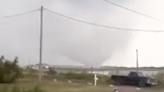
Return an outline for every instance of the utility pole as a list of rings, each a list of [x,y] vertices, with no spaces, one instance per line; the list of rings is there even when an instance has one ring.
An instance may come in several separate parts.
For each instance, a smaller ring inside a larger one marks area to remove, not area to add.
[[[136,49],[136,63],[137,73],[139,71],[139,67],[138,56],[138,49]]]
[[[28,65],[31,65],[30,60],[30,58],[28,58]]]
[[[39,55],[39,83],[41,83],[42,79],[42,47],[43,39],[42,41],[43,37],[43,6],[41,6],[40,13],[40,41],[39,48],[40,46]]]

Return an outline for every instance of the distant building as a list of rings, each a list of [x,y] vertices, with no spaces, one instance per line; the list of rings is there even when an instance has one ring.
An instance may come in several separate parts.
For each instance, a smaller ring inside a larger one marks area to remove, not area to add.
[[[34,64],[36,65],[29,65],[25,67],[28,68],[37,69],[38,71],[39,67],[39,64]],[[47,64],[43,64],[41,65],[42,69],[49,69],[50,67],[51,66]]]

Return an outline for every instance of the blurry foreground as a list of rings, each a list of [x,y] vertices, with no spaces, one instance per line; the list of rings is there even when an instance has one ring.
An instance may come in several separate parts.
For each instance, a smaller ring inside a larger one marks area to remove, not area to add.
[[[39,84],[38,81],[38,74],[39,74],[38,70],[33,69],[29,68],[24,69],[18,66],[18,60],[17,56],[13,61],[6,60],[3,55],[0,59],[0,92],[111,92],[116,88],[122,91],[123,92],[139,92],[137,91],[144,92],[163,92],[163,88],[164,84],[163,80],[164,74],[161,73],[156,76],[156,77],[159,81],[159,85],[154,87],[140,89],[140,90],[135,88],[137,87],[121,86],[116,87],[111,85],[110,84],[110,76],[101,75],[97,75],[99,79],[98,78],[97,84],[99,85],[95,86],[93,84],[93,74],[88,74],[84,71],[80,73],[68,72],[70,73],[59,73],[57,72],[53,69],[49,68],[49,71],[43,71],[42,74],[42,83]]]

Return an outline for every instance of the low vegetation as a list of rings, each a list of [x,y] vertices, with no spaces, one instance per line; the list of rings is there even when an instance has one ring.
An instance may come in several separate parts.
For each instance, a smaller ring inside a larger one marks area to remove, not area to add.
[[[29,87],[29,89],[25,89],[18,86],[11,87],[5,86],[4,87],[0,89],[0,92],[46,92],[40,89],[41,88],[35,87],[30,89]]]
[[[61,92],[60,90],[64,90],[63,89],[58,89],[61,88],[59,85],[63,87],[63,86],[69,90],[69,89],[73,90],[72,92],[83,92],[78,90],[81,90],[76,88],[78,87],[84,88],[85,92],[87,92],[86,89],[88,89],[88,92],[99,92],[101,90],[97,91],[96,90],[98,90],[97,87],[93,87],[93,74],[89,74],[85,72],[79,73],[70,72],[66,73],[59,73],[54,70],[55,69],[50,68],[49,71],[43,73],[43,78],[44,82],[45,80],[47,81],[43,83],[45,84],[38,84],[38,71],[34,69],[29,68],[27,69],[23,69],[19,67],[18,63],[18,59],[19,58],[15,57],[14,61],[6,60],[4,56],[1,56],[0,59],[0,92],[54,92],[54,90],[58,90],[58,92]],[[99,75],[98,76],[99,79],[97,84],[102,85],[98,88],[104,90],[108,88],[108,90],[106,91],[101,91],[104,92],[110,92],[109,90],[109,86],[110,80],[109,76]],[[158,81],[159,85],[159,87],[163,87],[164,85],[164,73],[159,73],[155,76]],[[72,83],[70,87],[70,85],[68,81],[71,81]],[[53,91],[51,90],[50,89],[51,86],[53,89]],[[93,88],[94,91],[92,91],[91,87],[92,88]],[[66,91],[62,91],[63,92],[69,92],[67,91],[65,90]],[[71,89],[71,86],[73,87],[75,87]],[[50,83],[46,82],[49,81]],[[45,90],[47,91],[42,91]],[[150,92],[152,92],[151,90]],[[69,91],[70,92],[72,91]]]

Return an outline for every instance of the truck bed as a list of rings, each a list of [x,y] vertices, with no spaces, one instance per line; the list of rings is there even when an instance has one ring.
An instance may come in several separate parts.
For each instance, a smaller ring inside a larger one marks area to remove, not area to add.
[[[117,79],[122,78],[120,79],[124,78],[128,78],[130,76],[126,75],[113,75],[112,74],[111,79]]]

